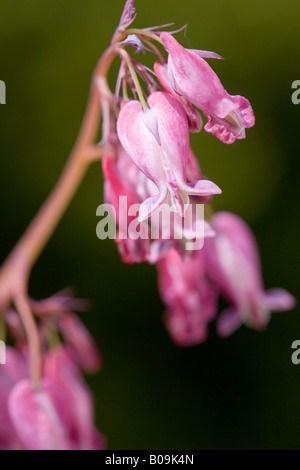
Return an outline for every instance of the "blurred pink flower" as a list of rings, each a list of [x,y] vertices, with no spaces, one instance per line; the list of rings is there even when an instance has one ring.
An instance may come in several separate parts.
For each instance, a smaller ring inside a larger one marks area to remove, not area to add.
[[[102,359],[99,353],[93,338],[78,316],[71,312],[67,312],[59,318],[59,327],[61,331],[68,348],[68,350],[78,365],[88,372],[94,372],[98,371],[102,364]]]
[[[224,297],[230,304],[229,308],[222,313],[218,321],[218,331],[221,336],[226,336],[230,334],[243,323],[261,331],[267,324],[270,316],[270,311],[279,311],[292,309],[296,302],[293,296],[283,289],[264,290],[258,249],[253,235],[246,223],[237,216],[228,212],[219,212],[214,215],[211,221],[212,226],[216,233],[216,237],[205,240],[204,249],[206,271],[209,278]]]
[[[44,373],[39,390],[35,390],[29,378],[18,379],[12,384],[6,406],[8,411],[8,422],[16,435],[21,448],[28,450],[83,450],[104,449],[105,441],[101,434],[95,429],[93,422],[93,401],[90,393],[83,381],[78,368],[63,348],[59,347],[48,352],[45,358]],[[6,434],[6,439],[12,439],[11,434]]]
[[[191,346],[205,341],[207,336],[207,324],[216,317],[217,309],[216,301],[217,295],[215,290],[209,283],[205,277],[205,268],[202,250],[193,252],[184,258],[174,249],[170,249],[167,253],[158,263],[158,282],[160,295],[167,308],[165,316],[165,320],[167,328],[171,336],[176,343],[181,346]]]
[[[9,346],[6,346],[6,365],[0,365],[0,450],[15,450],[23,448],[22,443],[18,436],[10,416],[8,405],[9,397],[12,389],[15,385],[17,383],[29,375],[29,369],[24,357],[21,353]]]

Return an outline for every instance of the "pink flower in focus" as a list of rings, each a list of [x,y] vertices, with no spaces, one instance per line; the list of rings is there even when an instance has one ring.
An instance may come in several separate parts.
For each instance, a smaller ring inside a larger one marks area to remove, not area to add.
[[[210,285],[205,277],[203,250],[192,252],[189,257],[183,258],[175,249],[171,249],[167,253],[158,263],[158,277],[159,291],[162,299],[166,305],[167,309],[165,316],[166,325],[171,336],[176,343],[181,346],[191,346],[205,341],[207,336],[207,324],[216,316],[216,303],[217,295],[215,289]]]
[[[216,237],[205,240],[204,250],[206,269],[209,278],[215,285],[231,306],[221,314],[218,323],[218,331],[221,336],[226,336],[230,334],[243,323],[261,331],[267,324],[270,316],[270,311],[279,311],[292,309],[296,302],[293,296],[283,289],[272,289],[264,292],[258,249],[253,235],[246,223],[237,216],[228,212],[219,212],[214,215],[211,221],[212,226],[216,233]]]
[[[182,216],[184,215],[184,206],[188,201],[188,195],[194,195],[203,196],[222,193],[220,189],[213,183],[207,180],[202,180],[187,184],[186,175],[186,165],[189,155],[189,129],[186,114],[180,103],[169,94],[161,92],[155,92],[148,97],[149,110],[143,111],[140,102],[135,100],[130,101],[124,105],[119,114],[117,125],[118,135],[122,145],[128,154],[140,169],[157,187],[158,193],[144,200],[140,207],[139,218],[140,222],[147,219],[153,211],[159,207],[163,202],[167,202],[172,208]]]
[[[251,106],[247,99],[239,95],[233,96],[229,95],[222,85],[218,77],[208,64],[202,57],[214,57],[210,53],[206,54],[200,51],[187,50],[178,43],[172,35],[166,32],[162,32],[160,36],[169,55],[168,60],[168,68],[169,80],[173,88],[178,94],[183,96],[190,102],[203,111],[208,120],[204,130],[211,133],[224,143],[231,144],[237,139],[241,139],[246,138],[245,129],[254,126],[255,120]]]
[[[202,127],[203,123],[200,113],[193,108],[190,102],[186,99],[184,95],[180,95],[173,89],[171,84],[169,80],[168,69],[168,65],[157,62],[154,65],[154,71],[159,81],[163,87],[166,92],[170,94],[181,103],[185,110],[187,117],[189,125],[190,132],[196,133],[200,131]]]

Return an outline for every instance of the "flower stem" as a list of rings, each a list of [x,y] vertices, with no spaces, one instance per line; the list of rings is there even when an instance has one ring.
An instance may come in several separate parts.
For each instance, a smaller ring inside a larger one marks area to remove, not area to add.
[[[157,34],[141,29],[130,28],[125,30],[126,36],[130,34],[133,34],[149,38],[156,41],[162,45],[163,45],[163,43],[159,36]]]
[[[17,244],[3,267],[8,264],[22,261],[23,268],[29,272],[44,248],[73,197],[81,182],[86,172],[89,165],[94,159],[90,158],[92,145],[98,130],[101,111],[101,99],[111,98],[107,83],[105,77],[112,59],[118,54],[115,48],[109,48],[103,55],[95,71],[92,87],[85,115],[80,132],[72,152],[58,181],[52,192],[35,217]],[[2,279],[0,270],[0,284]]]
[[[144,111],[148,110],[149,109],[146,101],[143,94],[143,91],[139,82],[139,80],[136,73],[130,57],[125,50],[121,49],[120,48],[120,53],[121,53],[125,60],[132,78],[137,94],[142,105]]]
[[[0,270],[0,308],[4,310],[14,303],[21,319],[28,339],[31,364],[31,374],[35,388],[39,386],[41,374],[41,357],[39,333],[28,300],[27,292],[29,275],[33,266],[50,238],[72,199],[82,180],[90,164],[101,157],[100,147],[94,145],[98,129],[101,113],[101,102],[113,102],[112,95],[108,87],[106,78],[111,62],[118,53],[118,48],[112,44],[101,57],[95,70],[89,99],[82,125],[75,146],[55,187],[9,256]]]
[[[32,313],[30,309],[25,295],[20,294],[16,296],[14,300],[16,308],[21,318],[27,336],[30,354],[31,377],[35,388],[37,391],[40,387],[40,382],[42,370],[42,361],[40,344],[40,340],[38,328],[34,320]]]

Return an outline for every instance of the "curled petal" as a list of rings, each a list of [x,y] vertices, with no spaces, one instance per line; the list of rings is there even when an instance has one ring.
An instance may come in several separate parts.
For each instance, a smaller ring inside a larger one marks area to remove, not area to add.
[[[209,58],[219,59],[224,60],[224,58],[218,54],[214,52],[210,51],[199,50],[195,49],[188,49],[189,51],[194,53],[198,55],[200,57],[204,59]]]
[[[242,322],[243,318],[241,317],[240,313],[237,309],[233,308],[229,308],[227,309],[221,313],[217,323],[217,333],[222,337],[226,337],[230,335],[236,331],[240,326]]]
[[[267,309],[274,312],[278,312],[292,309],[296,306],[296,301],[294,297],[289,292],[284,289],[277,288],[277,289],[273,288],[266,291],[265,294],[265,303]]]
[[[91,335],[77,316],[72,313],[65,313],[59,320],[59,326],[68,345],[71,349],[77,362],[86,370],[91,372],[96,371],[100,368],[102,361],[95,343]]]
[[[132,47],[137,50],[136,51],[138,54],[138,52],[142,52],[145,53],[146,48],[138,37],[138,36],[134,34],[131,34],[127,36],[127,37],[123,42],[124,45],[127,45]]]

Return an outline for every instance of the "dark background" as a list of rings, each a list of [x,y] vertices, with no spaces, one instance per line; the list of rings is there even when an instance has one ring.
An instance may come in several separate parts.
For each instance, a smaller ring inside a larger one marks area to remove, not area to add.
[[[173,345],[162,324],[163,307],[157,293],[155,268],[147,265],[129,267],[122,264],[113,241],[101,241],[96,238],[96,208],[102,201],[102,167],[97,163],[91,168],[67,213],[33,271],[29,292],[37,298],[43,298],[68,285],[75,286],[78,295],[92,299],[93,306],[90,312],[82,316],[95,337],[104,358],[104,368],[97,376],[87,378],[96,398],[97,425],[107,436],[109,449],[266,449],[299,448],[300,416],[300,367],[291,363],[291,343],[300,337],[300,324],[297,310],[274,315],[267,330],[263,334],[243,328],[226,340],[217,338],[212,324],[208,341],[200,346],[184,350]],[[247,132],[247,139],[226,147],[205,131],[193,137],[192,142],[204,172],[223,189],[223,194],[215,199],[214,209],[235,211],[248,221],[256,234],[260,247],[266,287],[282,286],[299,298],[299,139],[300,106],[291,104],[292,82],[300,77],[299,38],[300,0],[253,0],[247,3],[234,0],[136,1],[137,27],[145,27],[174,21],[178,27],[189,22],[186,38],[182,32],[178,37],[184,46],[215,51],[225,57],[227,61],[210,61],[229,93],[244,95],[251,101],[256,117],[256,126]],[[7,104],[0,106],[0,189],[1,193],[0,216],[1,237],[0,260],[4,259],[54,185],[77,134],[87,99],[91,75],[96,61],[109,42],[123,7],[122,0],[0,0],[0,77],[7,85]]]

